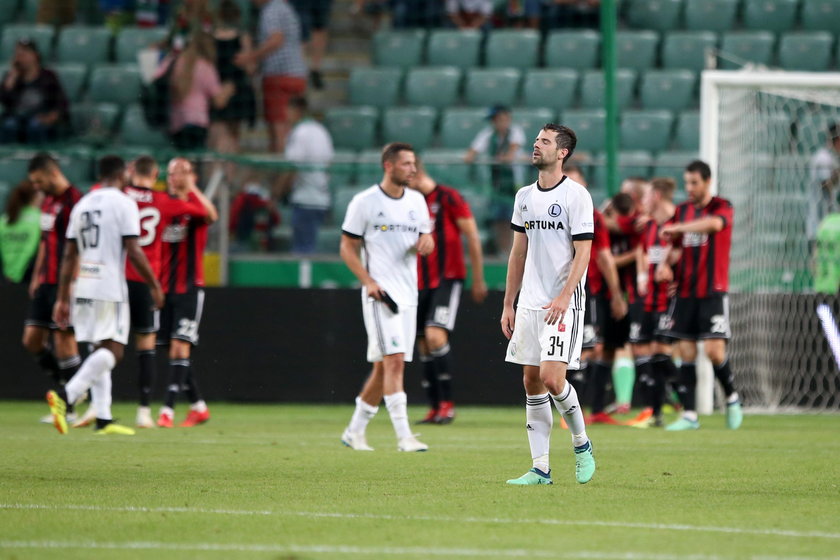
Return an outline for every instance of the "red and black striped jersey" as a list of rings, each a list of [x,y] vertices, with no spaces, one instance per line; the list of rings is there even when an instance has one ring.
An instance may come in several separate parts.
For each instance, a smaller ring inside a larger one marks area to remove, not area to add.
[[[141,233],[138,241],[147,258],[156,277],[161,278],[161,264],[162,238],[165,227],[176,217],[182,215],[188,215],[198,219],[206,218],[208,212],[196,197],[185,201],[170,197],[167,193],[130,185],[124,188],[124,193],[137,203],[140,219],[140,227]],[[126,261],[126,277],[128,281],[144,282],[143,277],[136,271],[131,263]]]
[[[618,274],[620,283],[627,296],[627,300],[629,304],[635,303],[637,298],[636,285],[636,264],[633,262],[618,268]],[[634,251],[639,241],[639,237],[637,233],[630,234],[610,232],[610,239],[612,254],[617,257],[628,252]]]
[[[673,223],[683,223],[712,216],[723,218],[724,228],[717,233],[686,233],[676,237],[672,243],[682,245],[682,254],[678,263],[675,278],[678,283],[678,296],[703,298],[716,293],[728,293],[729,265],[734,209],[728,200],[714,196],[704,208],[698,208],[689,202],[682,203],[677,207]]]
[[[609,232],[604,222],[602,213],[596,209],[594,211],[594,237],[592,243],[589,263],[587,271],[587,292],[591,295],[597,295],[602,293],[606,287],[603,276],[597,264],[597,255],[602,250],[610,250],[610,237]]]
[[[429,256],[418,256],[418,290],[438,288],[441,279],[464,280],[467,276],[460,230],[457,224],[458,219],[472,217],[470,207],[458,191],[445,185],[438,184],[435,189],[424,196],[434,224],[433,234],[435,242],[435,249]]]
[[[648,270],[647,293],[644,300],[645,312],[663,312],[667,311],[669,300],[668,290],[670,282],[656,282],[654,278],[657,265],[666,259],[671,246],[669,242],[661,238],[659,234],[664,224],[659,224],[654,220],[649,220],[641,233],[641,243],[648,261]]]
[[[204,285],[203,255],[207,240],[208,223],[203,219],[194,217],[188,214],[180,214],[167,221],[161,236],[161,269],[160,282],[165,293],[183,294]],[[198,202],[197,197],[190,193],[188,201]]]
[[[44,257],[42,268],[38,271],[40,284],[58,284],[60,265],[64,250],[67,229],[71,212],[76,203],[82,198],[82,194],[71,184],[62,194],[56,196],[50,195],[46,196],[41,206],[41,221],[42,239],[44,246]]]

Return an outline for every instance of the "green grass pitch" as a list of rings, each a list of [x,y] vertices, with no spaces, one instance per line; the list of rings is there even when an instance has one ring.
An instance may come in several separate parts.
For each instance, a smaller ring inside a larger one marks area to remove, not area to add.
[[[36,423],[47,407],[38,402],[0,402],[0,558],[100,559],[245,558],[297,559],[560,558],[607,559],[840,558],[840,416],[747,416],[741,431],[727,431],[721,415],[702,418],[702,429],[687,434],[599,425],[590,429],[599,467],[594,479],[587,485],[576,485],[569,435],[555,424],[552,454],[554,486],[509,487],[504,480],[524,474],[530,465],[523,408],[462,408],[454,425],[417,427],[429,453],[399,454],[384,406],[368,431],[374,453],[354,452],[340,445],[339,437],[351,413],[351,406],[255,405],[213,405],[211,422],[198,428],[141,431],[134,437],[98,436],[86,428],[61,437],[51,426]],[[116,404],[115,415],[133,421],[134,406]],[[423,410],[412,408],[411,418],[419,418]]]

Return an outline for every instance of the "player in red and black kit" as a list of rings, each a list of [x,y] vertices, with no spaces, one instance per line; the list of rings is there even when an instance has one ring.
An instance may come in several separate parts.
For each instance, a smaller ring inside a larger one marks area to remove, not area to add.
[[[56,300],[61,259],[64,251],[65,235],[71,211],[82,195],[63,174],[57,161],[49,154],[39,153],[29,161],[28,176],[33,185],[46,195],[41,206],[41,225],[42,235],[29,288],[29,294],[32,299],[25,323],[22,341],[24,348],[34,356],[42,368],[53,377],[57,384],[62,385],[72,377],[79,368],[81,361],[72,328],[59,329],[52,319],[52,310]],[[53,351],[50,350],[50,335],[51,331]]]
[[[204,301],[204,284],[203,255],[207,240],[208,225],[218,218],[216,208],[205,198],[202,202],[207,205],[208,215],[203,219],[197,219],[185,213],[175,217],[166,223],[162,233],[161,274],[160,281],[167,298],[161,316],[161,325],[158,343],[169,344],[170,374],[166,398],[157,421],[158,427],[173,427],[174,408],[178,393],[183,387],[190,401],[190,411],[181,426],[190,427],[207,421],[210,417],[208,407],[199,394],[190,359],[192,346],[198,344],[198,332]],[[169,194],[174,198],[184,201],[199,201],[196,195],[196,175],[190,162],[183,158],[173,158],[166,169]]]
[[[431,409],[420,423],[448,424],[456,417],[451,390],[450,348],[449,335],[454,327],[466,271],[461,235],[466,237],[473,275],[471,291],[473,300],[480,304],[488,294],[483,271],[483,258],[477,225],[468,204],[457,190],[438,183],[426,173],[418,157],[416,161],[417,173],[410,186],[424,195],[434,222],[435,251],[426,256],[418,256],[418,281],[417,338],[420,360],[424,368],[424,383]]]
[[[713,364],[715,376],[722,385],[727,401],[727,427],[737,429],[742,421],[741,405],[726,354],[726,343],[730,336],[728,296],[728,275],[734,209],[729,201],[713,195],[711,191],[711,168],[703,161],[693,161],[686,167],[684,175],[688,201],[678,206],[672,222],[662,228],[661,236],[672,243],[667,259],[657,266],[655,280],[663,282],[675,281],[677,286],[676,296],[669,311],[670,335],[680,340],[680,349],[683,361],[677,390],[684,407],[683,416],[665,429],[672,431],[699,429],[695,403],[697,339],[703,339],[706,353]],[[676,263],[676,272],[671,268]]]
[[[673,218],[675,210],[673,199],[677,184],[671,178],[654,178],[646,188],[643,199],[643,214],[650,217],[642,229],[636,256],[636,276],[637,290],[641,304],[631,308],[631,318],[629,340],[633,348],[637,379],[647,406],[630,424],[636,427],[662,426],[662,407],[666,380],[676,377],[676,369],[671,359],[671,349],[672,339],[666,335],[668,328],[669,282],[655,282],[655,268],[665,259],[671,244],[660,236],[661,229]]]

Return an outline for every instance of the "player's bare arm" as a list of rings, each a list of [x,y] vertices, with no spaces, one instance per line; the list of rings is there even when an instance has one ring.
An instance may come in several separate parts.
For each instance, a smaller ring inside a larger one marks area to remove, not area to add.
[[[190,190],[198,199],[207,212],[207,217],[205,218],[208,223],[213,223],[218,220],[218,212],[216,207],[196,185],[192,183]]]
[[[547,324],[552,325],[562,321],[569,306],[573,295],[586,271],[589,264],[592,240],[588,239],[586,240],[577,240],[573,241],[575,253],[572,263],[571,269],[567,280],[559,295],[552,300],[549,304],[543,307],[547,312],[544,320]]]
[[[373,298],[379,300],[381,299],[381,289],[368,273],[361,260],[360,255],[362,240],[361,238],[353,238],[345,234],[341,236],[340,251],[340,256],[346,265],[359,281],[366,289],[368,295]]]
[[[622,268],[626,266],[630,265],[634,263],[636,258],[636,254],[635,250],[630,250],[623,253],[614,256],[616,268]]]
[[[521,288],[528,248],[527,234],[514,230],[512,246],[509,258],[503,307],[503,311],[501,319],[501,329],[506,338],[510,339],[513,333],[515,326],[515,318],[514,301]]]
[[[36,292],[40,284],[40,272],[43,266],[45,257],[45,243],[43,238],[39,243],[34,266],[33,268],[32,277],[29,284],[28,291],[30,298],[34,298]]]
[[[724,229],[725,225],[724,218],[717,216],[709,216],[699,219],[681,223],[673,224],[663,227],[660,236],[664,239],[669,239],[676,235],[687,233],[716,233]]]
[[[636,247],[636,282],[638,294],[643,297],[647,295],[648,289],[648,277],[649,261],[641,243]]]
[[[467,240],[467,246],[471,264],[472,276],[472,282],[471,291],[473,300],[477,303],[481,303],[486,297],[488,292],[484,276],[482,249],[477,225],[473,217],[467,218],[460,218],[456,220],[456,224],[462,234]]]
[[[426,256],[432,253],[435,247],[434,237],[430,234],[425,233],[420,235],[416,244],[415,247],[417,253],[422,256]]]
[[[59,273],[59,282],[56,300],[53,310],[53,321],[64,329],[70,325],[70,291],[72,282],[79,263],[79,255],[77,246],[75,240],[71,239],[67,239]]]
[[[127,256],[129,260],[136,270],[143,278],[146,283],[149,287],[156,309],[161,309],[164,304],[164,295],[160,284],[155,276],[146,256],[139,244],[138,238],[132,237],[126,237],[123,241]]]
[[[627,304],[623,296],[622,290],[617,270],[617,266],[614,258],[609,249],[602,249],[596,256],[596,263],[607,285],[611,297],[610,300],[611,314],[617,320],[623,318],[627,313]]]

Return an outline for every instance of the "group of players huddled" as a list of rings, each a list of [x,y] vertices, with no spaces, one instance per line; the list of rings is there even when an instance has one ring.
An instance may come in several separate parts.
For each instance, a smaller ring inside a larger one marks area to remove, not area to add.
[[[52,413],[45,420],[53,423],[61,433],[67,433],[68,426],[83,427],[94,424],[98,433],[132,435],[132,428],[114,423],[111,411],[111,371],[122,358],[130,331],[134,332],[139,368],[139,404],[135,426],[172,428],[177,395],[184,390],[190,402],[190,409],[180,426],[189,427],[206,422],[211,415],[199,392],[190,359],[192,347],[196,345],[204,298],[203,256],[209,224],[218,219],[216,208],[199,190],[193,165],[184,158],[172,158],[167,167],[166,192],[157,189],[159,170],[155,159],[146,155],[127,164],[118,156],[106,156],[98,162],[99,181],[85,197],[64,175],[57,160],[45,152],[34,156],[28,166],[28,178],[45,196],[41,209],[42,234],[30,287],[31,305],[24,327],[23,344],[56,383],[47,398]],[[155,423],[151,414],[151,398],[156,366],[156,345],[168,345],[170,370],[165,402]],[[86,413],[77,415],[74,408],[89,393],[91,403]],[[85,343],[90,355],[82,362],[77,343]]]

